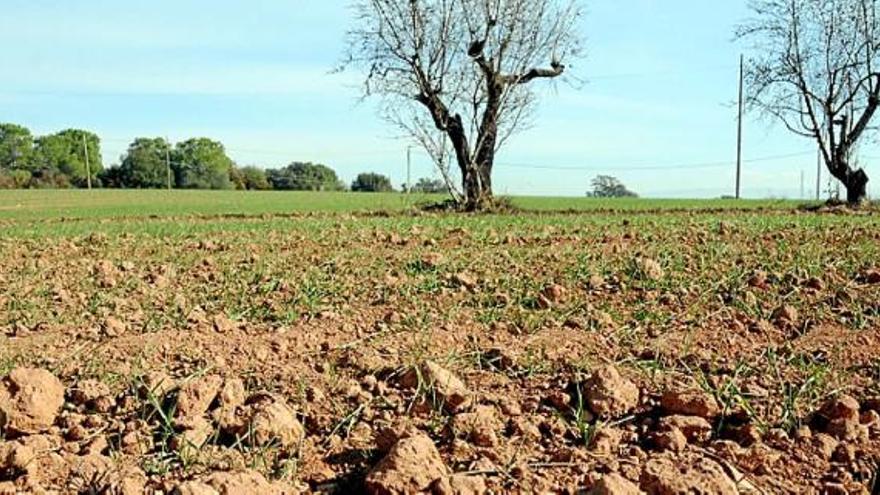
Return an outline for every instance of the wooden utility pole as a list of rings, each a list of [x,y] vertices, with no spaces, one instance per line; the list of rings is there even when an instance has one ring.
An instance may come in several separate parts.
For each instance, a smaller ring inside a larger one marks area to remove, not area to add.
[[[170,190],[172,189],[172,173],[170,159],[170,142],[166,136],[166,171],[167,189]]]
[[[86,135],[85,133],[82,133],[85,163],[86,170],[87,188],[90,189],[92,188],[89,155],[88,145]]]
[[[742,161],[743,126],[743,112],[744,104],[743,100],[744,92],[744,57],[742,54],[740,57],[739,82],[738,115],[737,153],[736,188],[735,199],[741,199],[741,183]]]

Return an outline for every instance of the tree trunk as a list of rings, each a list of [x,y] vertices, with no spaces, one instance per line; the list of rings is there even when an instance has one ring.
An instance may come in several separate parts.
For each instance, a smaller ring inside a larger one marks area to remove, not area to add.
[[[847,190],[847,202],[852,205],[857,205],[863,203],[867,198],[867,184],[869,181],[867,174],[861,169],[854,171],[847,169],[846,178],[843,182]]]
[[[468,211],[474,211],[479,210],[482,205],[482,201],[483,191],[478,168],[475,164],[469,163],[461,167],[462,171],[463,192],[465,197],[465,209]]]
[[[848,152],[845,148],[841,146],[837,153],[832,157],[833,163],[830,163],[828,167],[831,174],[843,184],[847,191],[847,202],[851,205],[858,205],[864,202],[867,198],[867,186],[869,179],[863,169],[853,170],[846,159]]]

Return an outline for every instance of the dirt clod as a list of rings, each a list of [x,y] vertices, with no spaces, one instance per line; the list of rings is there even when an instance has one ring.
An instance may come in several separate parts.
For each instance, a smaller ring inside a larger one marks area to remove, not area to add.
[[[483,405],[477,405],[472,412],[461,413],[455,416],[453,423],[453,428],[474,444],[481,447],[492,447],[497,445],[498,441],[498,437],[497,433],[503,426],[494,407]]]
[[[64,387],[58,379],[46,370],[29,368],[16,368],[0,382],[0,432],[6,435],[43,433],[52,426],[64,402]]]
[[[610,418],[618,418],[631,412],[638,406],[639,398],[639,389],[635,384],[620,375],[619,371],[614,366],[608,366],[597,369],[584,385],[584,394],[592,412],[601,417]]]
[[[419,434],[399,441],[391,450],[373,469],[366,478],[365,485],[367,492],[373,495],[403,495],[427,491],[435,481],[447,476],[447,469],[434,443],[427,435]]]
[[[405,387],[422,391],[440,401],[443,407],[452,412],[457,412],[465,409],[471,404],[471,394],[464,382],[451,372],[431,361],[427,361],[420,366],[412,369],[402,377],[401,383]]]
[[[642,495],[645,493],[636,485],[619,474],[615,473],[611,473],[603,476],[593,487],[588,495]]]
[[[177,418],[184,420],[190,418],[201,417],[207,412],[212,402],[215,400],[223,382],[221,378],[216,376],[205,376],[194,379],[183,384],[180,388],[178,395],[176,414]]]
[[[696,416],[673,415],[661,419],[659,425],[661,431],[667,431],[678,430],[682,432],[688,441],[697,443],[707,441],[711,438],[712,430],[712,426],[706,419]]]
[[[714,397],[705,393],[698,391],[668,391],[662,395],[661,402],[661,406],[667,413],[676,415],[697,416],[703,418],[710,419],[719,415],[721,411],[719,406]]]
[[[433,495],[484,495],[487,491],[485,478],[481,476],[475,476],[460,474],[438,479],[431,487],[431,491]]]
[[[666,431],[662,431],[655,434],[653,438],[656,447],[661,450],[666,450],[674,452],[681,452],[686,449],[688,442],[687,438],[679,428],[675,427],[669,427]]]
[[[649,460],[641,473],[640,482],[641,488],[650,495],[670,495],[689,494],[712,495],[738,495],[739,491],[734,481],[729,478],[722,467],[714,461],[704,457],[680,456],[682,457],[661,456]]]
[[[645,280],[652,281],[659,281],[666,275],[661,264],[655,260],[648,258],[640,258],[636,260],[639,277]]]

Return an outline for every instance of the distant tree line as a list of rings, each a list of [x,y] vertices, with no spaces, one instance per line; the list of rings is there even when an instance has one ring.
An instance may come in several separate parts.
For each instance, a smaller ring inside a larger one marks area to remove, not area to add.
[[[255,166],[239,166],[228,156],[222,143],[206,138],[195,138],[173,144],[162,138],[136,138],[129,146],[119,163],[105,168],[102,160],[100,139],[95,133],[77,129],[69,129],[51,135],[35,137],[26,127],[0,122],[0,188],[48,188],[93,187],[142,189],[176,188],[180,189],[338,191],[375,192],[393,192],[394,188],[389,178],[377,173],[359,174],[350,186],[343,182],[332,168],[325,165],[307,162],[294,162],[282,168],[265,170]],[[422,192],[442,192],[425,189],[420,191],[420,185],[430,184],[432,179],[421,179],[412,190]]]

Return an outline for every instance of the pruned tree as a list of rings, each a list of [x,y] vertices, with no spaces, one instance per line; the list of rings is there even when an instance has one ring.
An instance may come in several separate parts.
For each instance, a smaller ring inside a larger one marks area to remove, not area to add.
[[[536,102],[532,83],[540,79],[554,79],[563,75],[570,60],[580,55],[582,42],[578,27],[582,11],[578,0],[356,0],[357,22],[348,35],[349,48],[344,66],[353,66],[366,71],[364,96],[381,96],[381,115],[418,143],[431,155],[446,182],[453,185],[447,158],[454,156],[460,174],[461,191],[452,190],[453,196],[469,210],[479,209],[492,200],[492,177],[496,153],[511,135],[527,126]]]
[[[848,203],[859,203],[865,199],[868,177],[864,170],[855,166],[852,156],[858,144],[868,130],[880,102],[880,20],[878,16],[878,0],[750,0],[749,6],[754,16],[737,28],[737,36],[754,44],[755,54],[747,67],[748,105],[781,122],[791,132],[812,139],[818,144],[822,158],[830,173],[846,187]]]

